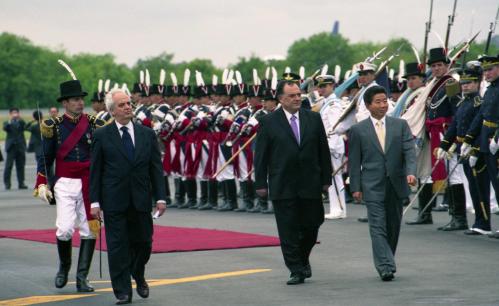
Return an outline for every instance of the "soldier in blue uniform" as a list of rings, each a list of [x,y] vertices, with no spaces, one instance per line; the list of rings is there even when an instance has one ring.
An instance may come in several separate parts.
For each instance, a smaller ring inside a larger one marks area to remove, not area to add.
[[[83,113],[84,105],[83,97],[88,94],[82,90],[79,80],[72,80],[60,84],[61,95],[58,99],[66,109],[64,115],[42,121],[41,128],[43,152],[37,160],[37,176],[34,195],[49,203],[54,196],[57,204],[56,230],[57,243],[60,265],[55,280],[55,286],[60,289],[66,285],[69,271],[71,267],[72,238],[75,227],[78,227],[81,239],[76,279],[77,292],[90,292],[94,291],[87,279],[95,246],[95,242],[99,231],[99,222],[90,215],[89,187],[90,147],[94,130],[106,123],[93,116]],[[55,161],[55,178],[48,177],[47,170],[51,168]],[[50,185],[53,185],[54,195],[50,189]]]
[[[499,183],[497,177],[497,152],[491,152],[490,147],[491,141],[499,125],[499,56],[482,56],[479,60],[482,64],[485,80],[491,82],[484,95],[482,105],[479,112],[472,122],[470,127],[467,132],[464,143],[461,147],[461,154],[468,155],[472,149],[474,143],[477,142],[479,152],[484,155],[488,177],[491,182],[497,198],[499,195]],[[497,232],[489,235],[495,238],[499,238],[499,233]],[[489,194],[484,194],[483,199],[489,197]],[[478,232],[478,234],[484,234],[487,232]]]
[[[460,193],[454,195],[458,200],[454,202],[452,208],[449,212],[452,218],[449,224],[440,229],[444,231],[467,230],[465,233],[476,233],[473,229],[479,229],[485,231],[490,230],[490,219],[487,218],[490,208],[489,197],[484,198],[480,195],[488,194],[489,184],[485,173],[483,153],[477,152],[474,158],[477,158],[479,162],[473,167],[467,162],[463,163],[464,172],[469,183],[469,188],[473,204],[476,214],[476,219],[472,229],[468,230],[464,190]],[[482,72],[480,67],[474,67],[460,72],[460,82],[463,94],[461,100],[457,104],[457,110],[453,120],[448,129],[444,137],[436,154],[438,159],[443,159],[455,152],[459,152],[469,126],[480,109],[481,99],[479,92],[480,83]],[[484,213],[484,208],[488,212],[486,217]],[[481,206],[481,199],[483,199],[483,208]]]

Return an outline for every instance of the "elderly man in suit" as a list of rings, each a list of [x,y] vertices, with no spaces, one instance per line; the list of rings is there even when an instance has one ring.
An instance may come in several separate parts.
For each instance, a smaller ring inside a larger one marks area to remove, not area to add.
[[[389,281],[393,279],[396,268],[394,258],[400,230],[403,202],[407,200],[410,192],[409,185],[415,185],[416,179],[415,147],[412,134],[408,125],[404,120],[385,116],[388,109],[387,97],[385,89],[379,86],[373,86],[367,90],[363,98],[371,116],[352,126],[349,136],[349,164],[350,186],[354,198],[358,201],[363,200],[367,206],[374,261],[375,266],[382,280]]]
[[[301,284],[312,275],[309,259],[311,251],[317,240],[319,228],[324,220],[324,209],[322,201],[322,192],[327,191],[332,181],[332,171],[330,155],[325,131],[319,114],[301,108],[301,96],[299,87],[294,81],[284,80],[277,85],[277,93],[281,108],[261,118],[256,142],[255,157],[255,184],[258,196],[266,197],[268,192],[273,203],[278,231],[285,263],[292,275],[286,284],[291,285]]]
[[[110,274],[114,293],[118,300],[116,304],[124,304],[131,303],[132,295],[131,274],[137,285],[137,293],[143,298],[147,298],[149,294],[149,288],[144,276],[145,270],[145,265],[149,260],[152,248],[152,239],[153,229],[151,211],[151,203],[155,198],[157,214],[162,215],[166,208],[164,180],[160,153],[157,141],[153,130],[131,121],[133,114],[129,96],[118,88],[109,92],[106,97],[106,107],[116,120],[95,132],[92,147],[92,159],[90,175],[90,186],[91,214],[99,218],[101,207],[104,215]]]
[[[19,189],[27,189],[27,187],[24,183],[25,171],[26,149],[26,141],[24,137],[24,131],[26,127],[24,120],[20,117],[20,113],[18,107],[13,107],[9,109],[9,120],[3,123],[3,129],[7,135],[5,143],[6,159],[6,163],[4,171],[4,181],[5,189],[8,190],[11,188],[11,173],[15,161]]]

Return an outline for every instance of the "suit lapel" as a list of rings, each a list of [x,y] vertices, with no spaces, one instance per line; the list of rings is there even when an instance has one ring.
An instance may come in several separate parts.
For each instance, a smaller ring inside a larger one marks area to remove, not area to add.
[[[299,114],[299,120],[300,138],[300,146],[302,146],[304,142],[305,138],[304,140],[306,134],[305,133],[305,126],[308,118],[306,115],[305,111],[304,111],[300,109]]]
[[[277,115],[278,120],[277,120],[282,127],[286,132],[293,140],[296,145],[298,145],[297,141],[296,140],[290,124],[289,123],[287,119],[283,109],[282,110],[282,106],[277,112],[278,112]],[[301,123],[300,121],[300,125],[301,127]]]
[[[368,131],[372,134],[372,137],[368,137],[371,138],[372,142],[382,154],[384,154],[383,150],[379,141],[378,138],[375,128],[372,121],[369,116],[369,118],[365,120]],[[386,137],[385,135],[385,139],[386,141]]]
[[[113,121],[110,125],[110,129],[109,130],[110,136],[109,138],[123,155],[127,161],[129,159],[122,142],[121,140],[121,136],[115,123]]]
[[[385,118],[385,153],[388,152],[389,147],[391,143],[393,129],[392,131],[392,123],[393,123],[387,115]]]
[[[134,147],[135,147],[134,154],[134,160],[135,162],[138,158],[139,154],[142,150],[140,148],[142,147],[144,140],[143,134],[142,133],[142,129],[138,128],[138,127],[135,123],[133,124],[134,128],[134,136],[135,140]]]

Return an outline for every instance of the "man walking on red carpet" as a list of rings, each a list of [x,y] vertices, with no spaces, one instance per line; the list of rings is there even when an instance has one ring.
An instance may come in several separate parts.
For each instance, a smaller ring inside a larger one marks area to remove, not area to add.
[[[132,122],[133,113],[129,96],[119,89],[114,89],[107,94],[105,103],[108,110],[113,116],[115,121],[96,132],[92,146],[92,159],[90,175],[90,187],[91,211],[93,216],[100,217],[100,206],[104,214],[109,267],[113,290],[116,297],[118,305],[132,303],[132,288],[130,275],[135,279],[137,293],[143,298],[147,298],[149,294],[149,288],[145,278],[145,266],[151,255],[153,229],[151,211],[152,198],[156,199],[156,215],[161,216],[166,208],[166,198],[162,164],[157,140],[153,130]]]

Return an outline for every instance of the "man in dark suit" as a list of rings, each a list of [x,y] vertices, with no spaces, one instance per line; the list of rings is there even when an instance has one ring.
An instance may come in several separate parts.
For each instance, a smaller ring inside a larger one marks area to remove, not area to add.
[[[356,201],[366,202],[373,251],[374,263],[377,270],[383,281],[389,281],[393,279],[396,268],[394,258],[400,230],[403,202],[407,200],[410,192],[409,185],[416,185],[416,178],[415,147],[412,134],[406,121],[386,116],[388,108],[386,90],[378,85],[367,90],[363,98],[371,116],[352,126],[349,136],[349,164],[350,188]]]
[[[96,131],[93,138],[90,183],[91,214],[99,218],[101,207],[104,215],[110,274],[114,293],[118,300],[116,304],[124,304],[131,303],[132,297],[131,274],[137,285],[137,293],[143,298],[147,298],[149,294],[149,288],[144,276],[145,265],[149,260],[152,248],[152,239],[153,229],[151,211],[151,204],[154,198],[156,202],[156,212],[160,217],[166,209],[164,181],[158,143],[153,130],[143,126],[135,124],[131,121],[133,114],[129,96],[119,89],[114,89],[106,97],[106,107],[114,117],[115,121]]]
[[[309,258],[311,251],[317,240],[319,227],[324,222],[324,208],[322,202],[322,192],[327,190],[332,181],[332,168],[326,134],[319,114],[301,108],[301,96],[299,86],[294,81],[284,80],[277,85],[277,93],[281,108],[261,118],[256,142],[255,157],[256,190],[258,195],[264,197],[268,193],[273,203],[278,231],[285,263],[292,275],[286,284],[291,285],[303,283],[305,278],[312,276]]]
[[[11,173],[15,161],[19,189],[28,189],[24,182],[26,151],[26,141],[24,137],[25,123],[20,117],[19,109],[16,107],[9,108],[9,120],[3,123],[3,129],[7,135],[5,143],[6,161],[4,172],[4,181],[5,189],[9,190],[11,187]]]

